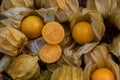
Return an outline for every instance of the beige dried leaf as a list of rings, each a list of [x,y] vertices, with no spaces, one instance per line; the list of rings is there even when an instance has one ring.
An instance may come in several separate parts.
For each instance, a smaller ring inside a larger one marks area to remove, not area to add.
[[[109,19],[112,24],[114,24],[120,31],[120,13],[119,15],[120,11],[120,8],[116,8],[114,12],[111,14],[110,13]]]
[[[103,68],[104,67],[109,69],[114,73],[115,77],[116,80],[119,80],[120,79],[119,74],[120,76],[120,70],[118,64],[115,63],[112,59],[110,55],[106,46],[102,44],[100,45],[99,45],[92,50],[92,51],[84,55],[85,56],[85,60],[84,58],[86,65],[84,71],[84,75],[86,75],[85,80],[90,80],[91,77],[94,71],[99,68]]]
[[[82,68],[77,67],[73,66],[63,65],[62,66],[57,68],[53,73],[51,79],[52,80],[84,80],[84,77]]]
[[[0,21],[2,23],[7,26],[11,27],[20,28],[21,22],[25,16],[26,16],[32,12],[33,12],[33,10],[28,8],[22,7],[16,7],[18,8],[13,8],[6,11],[1,12],[1,14],[2,14],[7,17],[9,18],[5,19],[4,19]]]
[[[93,30],[95,34],[95,39],[90,43],[88,43],[84,45],[79,45],[76,51],[74,48],[76,43],[74,43],[68,47],[67,46],[64,50],[65,57],[66,56],[72,57],[73,61],[75,61],[76,64],[79,65],[81,64],[76,62],[79,61],[80,63],[79,59],[83,56],[82,55],[87,53],[91,51],[98,43],[99,45],[99,43],[103,36],[105,31],[105,27],[102,16],[97,12],[93,10],[88,10],[86,7],[85,9],[81,8],[79,9],[79,13],[75,15],[71,22],[71,29],[73,28],[76,23],[84,21],[89,22],[92,26]]]
[[[75,17],[74,15],[74,17],[71,21],[71,28],[73,28],[76,23],[84,21],[89,22],[92,26],[93,30],[95,34],[96,40],[95,38],[95,42],[99,42],[102,38],[104,34],[105,30],[105,27],[103,19],[101,15],[101,14],[94,10],[90,10],[86,8],[82,9],[84,8],[80,8],[78,14],[77,13]]]
[[[47,8],[48,9],[52,7],[58,7],[56,12],[55,16],[59,22],[65,22],[71,20],[73,16],[74,16],[77,11],[79,7],[79,3],[78,0],[38,0],[34,2],[38,3],[37,2],[40,3],[40,6],[39,5],[39,4],[36,5],[38,6],[44,8]]]
[[[36,55],[38,55],[40,49],[45,43],[45,42],[41,36],[40,38],[38,38],[34,40],[29,40],[27,45],[27,49],[28,48]]]
[[[38,62],[39,58],[36,56],[32,56],[23,54],[23,55],[18,56],[9,67],[7,71],[8,74],[15,80],[27,80],[32,78],[33,79],[37,78],[39,76],[40,72],[40,68],[37,62]]]
[[[34,0],[3,0],[1,6],[1,10],[4,11],[5,11],[12,8],[17,7],[21,7],[34,8]]]
[[[120,60],[120,33],[118,36],[113,39],[112,44],[111,42],[108,46],[109,51],[113,54]]]
[[[14,56],[18,55],[19,54],[20,54],[24,47],[27,43],[27,39],[23,33],[16,29],[11,27],[2,27],[4,28],[0,28],[0,45],[1,43],[0,48],[0,52],[2,52],[7,55]]]
[[[87,8],[93,10],[95,10],[102,14],[104,18],[107,18],[108,16],[111,12],[112,11],[114,11],[117,7],[117,1],[115,0],[87,0]]]
[[[120,17],[120,13],[119,15],[120,11],[120,1],[118,0],[88,0],[87,3],[87,8],[90,9],[98,11],[99,13],[103,15],[104,18],[106,18],[119,29],[120,29],[120,19],[119,21]]]
[[[45,23],[52,21],[55,21],[55,18],[56,12],[58,8],[59,7],[53,7],[49,8],[46,8],[48,9],[42,8],[35,11],[43,18]]]

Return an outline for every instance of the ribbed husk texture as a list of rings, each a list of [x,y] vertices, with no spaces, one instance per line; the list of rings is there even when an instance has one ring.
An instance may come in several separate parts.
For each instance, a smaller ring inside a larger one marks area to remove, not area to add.
[[[37,0],[35,1],[37,5],[38,6],[42,8],[47,8],[48,9],[53,7],[57,7],[57,9],[55,15],[56,19],[60,22],[62,22],[69,21],[74,15],[77,11],[79,7],[79,3],[78,0]]]
[[[20,54],[24,47],[27,43],[27,39],[25,35],[23,33],[16,29],[11,27],[2,27],[4,28],[0,28],[0,45],[1,43],[0,48],[0,52],[2,52],[7,55],[14,56],[18,55],[19,54]]]
[[[119,60],[120,62],[120,33],[118,36],[113,39],[112,44],[111,42],[108,46],[110,52],[116,56]]]
[[[12,63],[9,67],[7,71],[8,74],[15,80],[22,80],[35,79],[39,76],[40,72],[40,68],[38,64],[38,62],[39,58],[36,56],[32,56],[24,54],[19,56],[12,62]]]
[[[119,29],[120,29],[120,13],[119,15],[120,11],[120,1],[118,0],[88,0],[87,3],[87,8],[90,9],[95,10],[102,14],[104,18],[106,18]]]
[[[104,68],[102,67],[110,69],[114,74],[115,78],[115,80],[119,80],[120,79],[119,74],[120,76],[120,70],[118,64],[115,63],[112,59],[108,51],[106,44],[103,44],[96,46],[92,51],[84,55],[84,60],[86,67],[85,65],[84,72],[85,77],[86,75],[85,80],[90,80],[94,71],[99,68]]]
[[[99,45],[99,43],[103,36],[105,31],[105,27],[102,16],[98,13],[95,11],[81,8],[78,10],[78,12],[71,21],[71,29],[73,29],[74,25],[79,22],[85,21],[90,23],[92,26],[93,30],[95,34],[95,39],[90,43],[88,43],[84,45],[80,45],[76,46],[77,44],[77,43],[73,41],[73,43],[69,46],[65,47],[63,50],[63,54],[64,54],[62,58],[64,58],[62,59],[69,63],[73,63],[74,65],[79,66],[81,65],[81,59],[82,55],[87,53],[93,49],[98,43]]]
[[[84,80],[83,70],[79,67],[71,66],[66,65],[62,65],[62,66],[57,68],[53,73],[51,79],[52,80]]]
[[[21,7],[34,8],[34,0],[2,0],[1,9],[1,11],[5,11],[12,8],[17,7]]]

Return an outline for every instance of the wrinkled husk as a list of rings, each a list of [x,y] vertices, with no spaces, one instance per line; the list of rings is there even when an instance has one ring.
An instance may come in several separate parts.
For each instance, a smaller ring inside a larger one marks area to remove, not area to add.
[[[27,16],[33,15],[40,16],[43,20],[45,23],[52,21],[55,21],[55,16],[57,9],[57,7],[52,7],[47,9],[43,8],[37,10],[33,10],[25,7],[16,7],[18,8],[13,8],[8,10],[1,13],[2,14],[7,17],[9,18],[7,19],[0,20],[0,22],[4,24],[5,25],[9,26],[10,27],[14,27],[19,29],[21,25],[22,20]]]
[[[48,9],[42,8],[35,11],[43,18],[45,23],[52,21],[55,21],[55,18],[56,12],[58,8],[59,7],[53,7],[49,8],[46,8]]]
[[[64,51],[65,56],[70,57],[72,58],[72,62],[73,60],[78,66],[80,65],[80,61],[79,60],[82,56],[82,55],[87,53],[93,49],[98,43],[99,45],[99,43],[103,36],[105,31],[105,27],[102,16],[97,12],[92,10],[89,10],[85,8],[85,9],[80,8],[80,10],[74,17],[71,22],[71,29],[73,28],[76,23],[84,21],[91,23],[93,30],[95,34],[95,39],[90,43],[84,44],[86,45],[81,45],[77,47],[77,50],[74,49],[76,43],[72,42],[74,43],[68,47],[65,48]]]
[[[63,25],[65,33],[64,39],[63,40],[59,45],[63,48],[64,48],[71,45],[73,41],[72,33],[71,32],[71,28],[67,25]]]
[[[119,15],[120,11],[120,8],[116,8],[115,10],[109,17],[110,23],[111,21],[113,25],[114,24],[120,31],[120,13]]]
[[[43,8],[49,8],[47,9],[54,7],[58,7],[55,15],[57,20],[60,22],[65,22],[70,20],[74,15],[77,11],[79,7],[79,3],[78,0],[38,0],[34,1],[38,4],[36,5]]]
[[[32,56],[23,54],[23,55],[18,56],[9,67],[7,71],[8,74],[15,80],[26,80],[30,79],[32,80],[35,79],[33,80],[37,79],[40,74],[40,68],[38,64],[38,62],[39,58],[36,56]]]
[[[105,44],[100,44],[102,45],[99,45],[96,47],[90,52],[84,55],[84,61],[86,65],[84,70],[85,80],[91,80],[92,73],[97,69],[99,68],[103,68],[104,67],[109,69],[113,72],[115,76],[115,80],[120,80],[119,74],[120,76],[120,70],[118,64],[115,63],[112,59]]]
[[[5,54],[5,57],[4,55],[0,61],[0,73],[6,70],[7,70],[8,66],[10,65],[14,58],[15,57],[7,56]],[[1,80],[1,79],[0,78],[0,80]]]
[[[110,52],[116,56],[119,60],[120,62],[120,33],[118,36],[113,39],[112,44],[111,42],[108,46]]]
[[[4,11],[5,11],[12,8],[17,7],[21,7],[34,8],[34,0],[3,0],[1,6],[1,10]]]
[[[106,18],[111,14],[114,12],[117,7],[117,0],[87,0],[87,8],[92,10],[96,10],[103,15],[104,18]]]
[[[20,28],[21,22],[22,21],[24,17],[33,12],[33,10],[28,8],[22,7],[16,7],[18,8],[13,8],[6,11],[1,12],[1,14],[9,18],[0,20],[0,22],[7,26],[11,27]]]
[[[76,45],[76,43],[74,42],[69,46],[64,48],[63,51],[62,57],[56,62],[60,65],[65,64],[74,66],[72,65],[77,66],[79,67],[82,63],[81,59],[82,61],[82,57],[76,58],[76,56],[79,52],[79,47],[75,47]]]
[[[87,3],[87,8],[90,9],[95,10],[102,14],[104,18],[106,18],[119,29],[120,29],[120,13],[119,15],[120,11],[120,1],[118,0],[88,0]]]
[[[0,28],[0,52],[2,52],[7,55],[14,56],[18,55],[19,54],[20,54],[24,47],[27,43],[27,39],[24,34],[17,30],[17,29],[10,27],[2,27],[4,28]]]
[[[53,73],[51,79],[52,80],[84,80],[83,70],[79,67],[71,66],[66,65],[62,65],[62,66],[57,68]]]
[[[34,54],[38,55],[40,49],[45,43],[45,42],[41,36],[40,38],[38,38],[34,40],[29,40],[27,46]]]

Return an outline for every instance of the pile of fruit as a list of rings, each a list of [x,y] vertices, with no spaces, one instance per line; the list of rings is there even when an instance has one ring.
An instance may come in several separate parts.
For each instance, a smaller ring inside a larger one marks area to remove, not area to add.
[[[87,0],[85,5],[84,0],[44,0],[3,0],[0,7],[0,65],[0,80],[120,80],[120,24],[119,20],[120,14],[120,0]]]

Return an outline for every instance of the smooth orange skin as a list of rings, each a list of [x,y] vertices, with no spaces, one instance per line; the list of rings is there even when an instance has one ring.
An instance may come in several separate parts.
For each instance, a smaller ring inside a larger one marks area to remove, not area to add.
[[[65,32],[63,26],[57,22],[50,22],[46,23],[42,30],[42,35],[45,41],[50,44],[58,44],[63,41],[65,34]]]
[[[41,35],[42,29],[44,25],[42,19],[37,16],[29,16],[24,19],[23,20],[21,24],[21,30],[29,39],[33,39],[37,38]]]
[[[106,68],[100,68],[98,69],[94,72],[92,76],[92,80],[115,80],[115,76],[114,76],[113,72]]]
[[[42,61],[46,63],[53,63],[57,61],[61,56],[62,54],[62,50],[60,46],[58,45],[54,45],[47,44],[43,45],[44,46],[40,49],[39,53],[39,56]]]
[[[75,41],[82,45],[84,45],[85,44],[93,41],[95,36],[94,33],[93,29],[92,28],[91,24],[90,24],[87,22],[80,22],[78,23],[74,26],[74,27],[72,31],[72,35]]]

